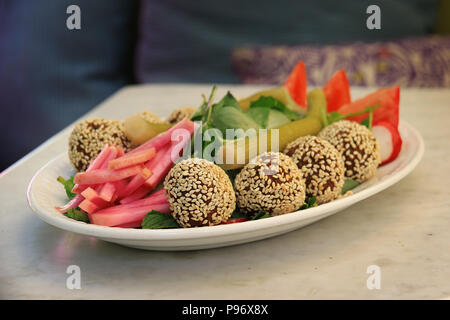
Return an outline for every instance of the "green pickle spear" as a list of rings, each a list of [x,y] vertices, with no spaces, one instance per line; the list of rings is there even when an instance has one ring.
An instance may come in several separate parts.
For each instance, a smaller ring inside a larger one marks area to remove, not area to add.
[[[260,133],[251,137],[247,137],[224,143],[218,153],[222,155],[223,162],[229,162],[220,165],[224,170],[239,169],[249,162],[250,156],[254,156],[260,153],[260,146],[263,151],[277,150],[282,151],[288,144],[300,137],[308,135],[315,135],[319,133],[323,126],[321,114],[321,109],[325,111],[327,106],[325,96],[322,89],[314,89],[308,93],[308,109],[306,117],[283,125],[275,129],[278,131],[278,139],[275,139],[275,143],[278,143],[278,148],[272,148],[272,143],[271,138],[273,129],[267,130],[267,133]],[[243,157],[245,153],[245,158],[238,164],[238,155]],[[235,156],[233,161],[227,160],[227,155],[228,157]],[[266,141],[261,141],[262,138]]]

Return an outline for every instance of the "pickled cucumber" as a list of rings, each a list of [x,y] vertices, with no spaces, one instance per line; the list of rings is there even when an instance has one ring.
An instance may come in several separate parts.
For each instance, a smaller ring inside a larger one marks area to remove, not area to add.
[[[154,137],[160,133],[165,131],[169,129],[173,124],[165,123],[153,123],[145,119],[139,114],[135,114],[127,118],[123,121],[123,125],[125,133],[127,137],[131,142],[133,147],[139,146],[141,144]]]
[[[273,133],[276,138],[276,132],[271,133],[273,129],[267,130],[267,134],[263,132],[256,135],[224,143],[218,153],[223,156],[218,162],[233,162],[230,164],[225,163],[219,165],[225,170],[236,169],[242,167],[251,159],[248,159],[260,153],[260,148],[262,151],[277,150],[282,151],[290,142],[302,136],[311,135],[315,135],[319,133],[323,126],[321,114],[321,110],[326,110],[326,99],[322,89],[314,89],[308,93],[308,112],[305,118],[288,123],[277,128],[278,130],[278,139],[274,139],[278,146],[271,146],[272,141],[271,136]],[[238,163],[238,155],[245,157],[243,163]],[[225,161],[228,155],[229,160],[232,156],[235,161]],[[262,138],[266,141],[261,141]]]

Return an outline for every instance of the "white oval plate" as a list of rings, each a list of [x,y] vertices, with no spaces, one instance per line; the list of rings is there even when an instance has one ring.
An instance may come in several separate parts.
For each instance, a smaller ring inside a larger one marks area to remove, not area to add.
[[[63,187],[55,180],[59,176],[68,177],[74,173],[66,153],[60,155],[41,168],[33,177],[28,187],[27,193],[28,203],[41,219],[52,225],[65,230],[93,237],[131,247],[150,250],[193,250],[220,247],[249,242],[271,237],[292,231],[324,218],[344,209],[389,187],[410,173],[420,161],[424,152],[424,142],[417,130],[405,122],[400,122],[400,132],[403,139],[403,144],[401,152],[396,160],[389,164],[379,168],[375,177],[354,189],[352,195],[335,201],[312,208],[283,215],[254,221],[208,227],[179,229],[162,229],[156,230],[144,229],[130,229],[100,226],[77,221],[68,218],[56,211],[54,207],[66,203],[67,199]]]

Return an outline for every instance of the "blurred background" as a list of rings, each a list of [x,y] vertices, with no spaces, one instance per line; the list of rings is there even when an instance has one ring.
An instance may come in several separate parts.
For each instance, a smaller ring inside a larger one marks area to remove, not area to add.
[[[388,0],[368,1],[340,0],[293,1],[283,0],[198,0],[194,1],[172,0],[69,0],[0,0],[0,123],[2,132],[0,142],[3,148],[0,158],[0,171],[6,168],[125,85],[140,83],[253,83],[280,84],[298,60],[306,61],[309,85],[323,85],[337,69],[345,69],[352,85],[381,87],[396,84],[406,87],[450,87],[450,26],[450,0]],[[366,27],[367,7],[372,4],[378,5],[381,11],[381,29],[370,30]],[[81,10],[81,30],[70,30],[66,27],[67,9],[71,5],[77,5]]]

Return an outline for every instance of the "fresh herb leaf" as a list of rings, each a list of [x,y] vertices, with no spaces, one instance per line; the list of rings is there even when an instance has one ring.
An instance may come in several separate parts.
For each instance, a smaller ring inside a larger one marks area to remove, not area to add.
[[[155,229],[176,228],[180,228],[179,224],[176,221],[170,214],[163,213],[155,210],[152,210],[152,211],[146,214],[142,222],[142,228],[145,229]]]
[[[356,187],[361,184],[357,181],[352,179],[345,179],[344,184],[342,188],[341,193],[343,195],[350,190],[354,189]]]
[[[199,121],[206,122],[207,119],[210,111],[210,107],[213,101],[217,88],[216,86],[213,86],[210,95],[208,99],[206,99],[206,95],[202,94],[203,102],[202,104],[195,113],[191,116],[191,120],[194,121]]]
[[[258,129],[262,127],[256,123],[256,122],[245,113],[241,110],[230,106],[217,108],[213,105],[212,119],[211,126],[218,129],[223,133],[224,137],[227,129],[243,129],[245,133],[249,129]]]
[[[288,122],[300,119],[301,117],[299,114],[293,111],[286,107],[283,103],[276,99],[272,97],[268,96],[260,96],[259,99],[250,103],[250,108],[246,113],[256,122],[263,128],[273,128],[278,127]]]
[[[285,115],[288,119],[292,121],[300,119],[301,116],[297,113],[293,111],[286,107],[283,103],[276,99],[272,97],[261,96],[258,100],[255,101],[250,104],[250,109],[255,108],[263,107],[264,108],[274,109],[279,111]]]
[[[242,213],[237,207],[233,212],[230,218],[241,218],[248,217],[243,213]]]
[[[376,104],[378,105],[370,106],[360,111],[343,115],[338,112],[331,112],[325,115],[324,114],[325,110],[321,109],[322,117],[324,123],[324,127],[338,121],[343,120],[347,118],[364,114],[368,113],[369,115],[369,126],[371,129],[371,117],[373,117],[373,111],[378,108],[381,104]]]
[[[75,210],[75,208],[73,209],[69,209],[64,215],[69,218],[77,221],[81,221],[86,223],[90,223],[90,221],[87,213],[77,208]]]
[[[369,121],[369,117],[365,119],[360,123],[363,125],[367,127],[368,129],[370,125]]]
[[[262,211],[259,212],[253,216],[250,220],[257,220],[267,218],[271,217],[270,216],[270,214],[266,212]]]
[[[67,180],[65,179],[61,176],[60,175],[57,179],[57,181],[61,183],[64,186],[66,194],[70,201],[72,199],[77,195],[71,192],[74,186],[74,181],[73,183],[74,176],[72,176]]]
[[[270,108],[250,108],[246,113],[246,115],[253,119],[257,124],[261,126],[261,128],[267,128],[267,123],[269,118]]]
[[[365,126],[370,130],[372,129],[373,115],[373,111],[370,111],[369,114],[368,118],[365,119],[360,123]]]
[[[298,209],[300,210],[304,210],[313,207],[317,206],[316,199],[316,197],[311,197],[307,199],[306,199],[305,203]]]

